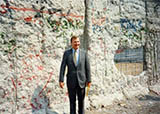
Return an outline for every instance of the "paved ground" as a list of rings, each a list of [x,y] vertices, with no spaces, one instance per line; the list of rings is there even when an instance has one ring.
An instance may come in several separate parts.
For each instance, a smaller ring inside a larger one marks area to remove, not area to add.
[[[132,99],[130,99],[121,103],[115,103],[115,104],[111,106],[105,107],[99,110],[95,110],[94,107],[91,111],[87,111],[87,113],[85,114],[160,114],[160,96],[153,93],[148,94],[150,95],[142,96]]]

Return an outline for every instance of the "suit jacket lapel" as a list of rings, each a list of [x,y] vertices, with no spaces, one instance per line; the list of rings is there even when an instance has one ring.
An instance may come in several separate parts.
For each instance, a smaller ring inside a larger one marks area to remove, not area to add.
[[[80,65],[81,59],[81,50],[79,48],[79,56],[78,67]]]

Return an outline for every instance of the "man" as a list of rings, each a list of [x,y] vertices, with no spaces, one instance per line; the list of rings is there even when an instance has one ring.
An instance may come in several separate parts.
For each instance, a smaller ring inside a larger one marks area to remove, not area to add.
[[[80,49],[79,50],[80,42],[80,41],[78,37],[76,36],[72,36],[71,40],[71,44],[72,48],[64,52],[63,58],[62,61],[60,70],[59,83],[60,87],[63,88],[64,86],[64,77],[66,65],[68,67],[67,78],[67,86],[69,95],[70,107],[70,114],[76,114],[76,95],[78,98],[78,113],[80,114],[84,114],[84,106],[85,90],[86,84],[89,88],[91,84],[90,67],[89,60],[87,56],[86,52]]]

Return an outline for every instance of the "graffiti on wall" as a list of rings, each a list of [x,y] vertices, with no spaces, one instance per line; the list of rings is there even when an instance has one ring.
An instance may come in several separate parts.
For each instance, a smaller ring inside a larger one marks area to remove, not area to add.
[[[8,89],[8,87],[0,87],[0,90],[3,90],[3,94],[1,98],[0,99],[7,99],[10,101],[6,101],[12,103],[13,105],[17,104],[16,106],[17,110],[22,107],[28,110],[32,107],[32,111],[37,111],[35,110],[43,109],[47,107],[49,107],[50,103],[49,95],[50,95],[52,90],[49,87],[48,89],[48,84],[55,83],[53,76],[55,76],[54,72],[55,72],[54,66],[52,70],[50,68],[50,71],[46,70],[46,66],[44,65],[42,61],[44,60],[43,50],[40,50],[40,52],[37,52],[36,47],[30,47],[29,51],[34,53],[25,54],[27,55],[24,57],[19,57],[22,59],[19,59],[19,63],[21,63],[21,68],[19,68],[19,71],[17,75],[15,76],[11,74],[11,76],[9,77],[5,77],[3,78],[7,78],[8,84],[10,85]],[[25,87],[30,88],[36,86],[34,85],[38,86],[38,87],[32,95],[30,93],[26,93],[27,91],[23,88]],[[11,63],[9,67],[9,70],[15,72],[15,64],[17,63]],[[2,107],[0,108],[0,112],[8,112],[8,110],[2,102]],[[54,52],[51,56],[50,54],[45,55],[45,56],[54,58],[56,56]],[[14,95],[15,97],[15,101],[11,101],[9,100],[13,97],[10,95]],[[21,90],[22,93],[23,91],[23,94],[19,94]],[[5,37],[5,34],[1,35],[1,36]],[[9,58],[10,60],[11,62],[13,58]],[[39,83],[43,81],[43,85]],[[17,102],[17,94],[19,99]],[[42,72],[39,74],[37,74],[37,72]],[[10,110],[12,110],[12,109],[10,106]],[[11,54],[11,52],[8,53]],[[35,63],[32,62],[34,61]],[[23,100],[23,104],[22,102]]]
[[[59,17],[59,20],[52,19],[49,17],[47,18],[47,22],[49,23],[52,28],[53,26],[53,32],[57,32],[63,29],[67,29],[71,28],[78,29],[82,29],[84,25],[83,24],[83,20],[81,20],[85,17],[84,16],[76,15],[71,13],[67,14],[61,12],[63,11],[60,9],[56,9],[54,8],[46,10],[42,10],[45,8],[43,7],[39,8],[41,9],[25,8],[19,8],[12,6],[7,6],[3,4],[0,5],[0,7],[3,9],[1,10],[0,11],[1,14],[5,14],[9,13],[8,10],[8,9],[10,10],[17,11],[32,12],[36,12],[37,14],[33,16],[23,17],[15,19],[18,20],[23,20],[27,22],[34,22],[34,23],[39,20],[37,19],[42,16],[40,15],[43,14],[47,14],[51,16],[51,15],[55,15]],[[92,18],[93,27],[93,31],[99,31],[100,29],[100,25],[101,25],[107,20],[105,19],[107,18],[103,17],[99,19]],[[41,23],[40,21],[39,23]],[[76,19],[73,19],[74,18]]]
[[[47,17],[47,22],[48,22],[51,28],[53,28],[53,32],[57,32],[62,31],[66,29],[72,28],[73,29],[82,29],[83,28],[83,24],[81,20],[76,19],[74,20],[70,18],[62,18],[64,19],[60,18],[57,22],[57,20],[52,20],[48,18]]]
[[[41,98],[47,101],[47,105],[49,105],[49,100],[44,98],[47,94],[47,97],[51,92],[51,90],[47,88],[49,84],[51,81],[51,79],[54,75],[55,70],[53,69],[49,72],[46,71],[43,62],[43,54],[44,56],[43,50],[36,50],[35,47],[30,47],[29,52],[33,52],[26,55],[22,58],[21,59],[20,63],[22,63],[22,66],[19,72],[19,76],[18,74],[16,79],[13,75],[10,79],[12,89],[10,91],[5,89],[4,95],[3,96],[4,98],[8,98],[12,93],[16,95],[17,93],[17,89],[23,88],[25,86],[29,88],[33,86],[32,83],[38,85],[41,80],[45,81],[44,82],[43,87],[38,87],[38,96],[36,97],[32,97],[32,95],[24,96],[25,95],[19,96],[19,98],[27,102],[21,106],[29,110],[30,106],[34,110],[43,108],[43,104],[41,103],[40,102]],[[37,14],[33,15],[32,15],[24,17],[19,17],[14,20],[18,21],[22,20],[26,23],[34,23],[38,22],[39,24],[43,23],[41,19],[46,19],[46,20],[54,33],[59,33],[60,31],[64,31],[70,29],[82,29],[83,27],[83,21],[84,17],[80,15],[76,15],[71,13],[63,13],[61,9],[56,9],[54,8],[50,9],[46,9],[43,5],[40,9],[32,8],[21,8],[14,6],[2,4],[0,6],[0,14],[4,16],[11,14],[13,15],[12,11],[17,13],[18,12],[33,12]],[[1,35],[2,43],[4,47],[6,47],[4,51],[7,53],[12,53],[17,50],[16,49],[16,42],[14,38],[6,41],[4,39],[5,33],[2,32]],[[98,32],[101,33],[104,29],[104,25],[107,19],[106,20],[106,17],[95,18],[95,17],[91,19],[93,24],[92,28],[94,33]],[[103,52],[105,56],[106,54],[106,47],[104,39],[100,37],[98,40],[101,48],[105,50]],[[10,64],[10,69],[14,71],[14,64]],[[41,75],[36,74],[37,70],[43,73],[43,76]],[[49,18],[53,16],[56,16],[60,19],[51,18]],[[47,56],[50,57],[52,56],[53,58],[56,56],[48,54]],[[45,90],[45,94],[44,97],[40,95],[42,95]],[[45,14],[47,18],[42,18]],[[35,61],[40,64],[33,63],[33,61]],[[100,55],[96,53],[94,53],[98,56]],[[99,11],[97,11],[97,14],[99,14]],[[106,11],[106,8],[103,9]]]
[[[28,110],[32,108],[33,113],[35,110],[44,109],[45,107],[49,107],[50,104],[49,99],[50,101],[49,96],[51,92],[51,89],[47,88],[50,83],[54,83],[53,77],[55,72],[54,66],[49,70],[51,71],[46,70],[46,66],[43,64],[44,60],[44,56],[55,58],[56,58],[56,54],[54,50],[53,49],[53,53],[45,54],[42,52],[45,50],[40,50],[38,51],[35,46],[31,47],[27,49],[30,53],[27,54],[23,57],[21,57],[19,63],[21,63],[21,67],[19,70],[18,75],[14,76],[13,77],[12,73],[8,79],[8,84],[10,84],[9,89],[4,87],[0,87],[0,91],[4,92],[0,99],[4,99],[2,100],[9,99],[9,103],[14,104],[12,105],[16,107],[8,108],[5,105],[3,101],[2,106],[0,109],[0,112],[12,112],[13,108],[15,110],[21,109],[19,108],[24,108]],[[32,12],[36,13],[35,15],[31,15],[26,17],[14,17],[14,21],[19,21],[23,20],[25,25],[25,23],[36,23],[43,24],[42,18],[45,19],[53,30],[52,32],[57,32],[66,30],[71,28],[72,29],[82,29],[83,25],[83,16],[76,15],[71,13],[68,14],[62,13],[61,9],[55,9],[55,8],[44,10],[46,8],[42,7],[40,9],[32,8],[21,8],[9,5],[4,4],[0,4],[0,15],[7,17],[13,15],[12,11],[15,11],[17,13],[21,11],[22,12]],[[4,51],[5,55],[8,55],[8,59],[9,61],[10,59],[11,63],[9,66],[11,71],[16,72],[15,67],[16,61],[12,62],[12,58],[12,54],[16,54],[17,47],[19,52],[20,48],[18,48],[18,44],[16,44],[16,40],[15,38],[11,38],[7,36],[7,33],[1,31],[0,36],[0,42],[2,51]],[[36,86],[41,86],[37,88],[33,94],[33,97],[31,94],[33,93],[26,93],[26,92],[28,91],[24,90],[24,94],[19,94],[18,92],[20,92],[25,87],[30,88]],[[59,17],[59,20],[49,18],[49,17],[53,15]],[[43,18],[42,14],[46,14],[47,18]],[[66,102],[67,101],[66,96],[68,96],[66,93],[64,101]],[[41,72],[41,74],[37,74],[37,72]],[[41,83],[43,79],[43,84],[39,84]],[[34,95],[38,93],[38,95]],[[61,102],[57,102],[57,104],[59,103]],[[35,63],[32,62],[34,61]],[[13,99],[15,100],[10,100]],[[45,102],[46,104],[43,103]]]
[[[63,13],[61,9],[52,8],[50,9],[46,9],[43,5],[40,9],[32,8],[21,8],[4,4],[0,4],[0,14],[1,14],[5,15],[10,13],[11,11],[15,11],[20,12],[18,11],[29,12],[33,12],[37,13],[33,16],[29,16],[25,17],[17,18],[14,20],[23,20],[27,22],[31,22],[35,23],[35,22],[39,21],[39,24],[43,23],[38,19],[42,17],[42,14],[48,14],[47,20],[51,27],[53,27],[53,31],[56,32],[62,29],[74,28],[75,29],[82,29],[84,25],[83,26],[83,22],[84,16],[78,15],[76,15],[72,13]],[[100,32],[102,28],[102,24],[103,26],[105,21],[106,22],[107,21],[106,17],[102,17],[100,18],[92,18],[92,24],[93,32],[99,31]],[[60,18],[59,20],[51,19],[49,18],[53,15],[55,15],[59,17]],[[97,12],[99,15],[98,11],[95,10],[93,6],[92,11],[93,12]],[[106,8],[103,8],[104,11],[106,11]],[[62,18],[64,19],[61,19]]]
[[[0,47],[1,47],[1,51],[4,51],[5,54],[12,53],[14,51],[16,51],[16,39],[14,38],[6,39],[5,36],[6,34],[3,32],[1,32],[0,35],[0,42],[1,46]]]
[[[126,47],[129,43],[129,39],[130,40],[133,42],[141,43],[143,38],[143,35],[145,31],[145,29],[142,25],[143,23],[141,19],[129,19],[121,18],[120,20],[121,30],[122,34],[128,39],[123,40],[125,39],[121,39],[120,41],[120,45],[123,45],[123,48],[126,44]]]
[[[121,18],[120,20],[121,28],[124,29],[130,30],[134,32],[135,32],[141,28],[142,28],[142,21],[138,19],[139,20],[131,19],[133,20]]]

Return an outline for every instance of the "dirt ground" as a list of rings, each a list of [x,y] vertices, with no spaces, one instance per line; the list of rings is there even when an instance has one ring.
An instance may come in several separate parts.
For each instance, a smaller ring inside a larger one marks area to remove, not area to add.
[[[160,114],[160,95],[156,95],[155,93],[150,93],[150,94],[145,96],[141,96],[131,99],[126,100],[128,101],[123,101],[120,103],[116,103],[111,106],[104,107],[98,110],[94,109],[94,108],[89,110],[91,111],[86,111],[86,114]]]

